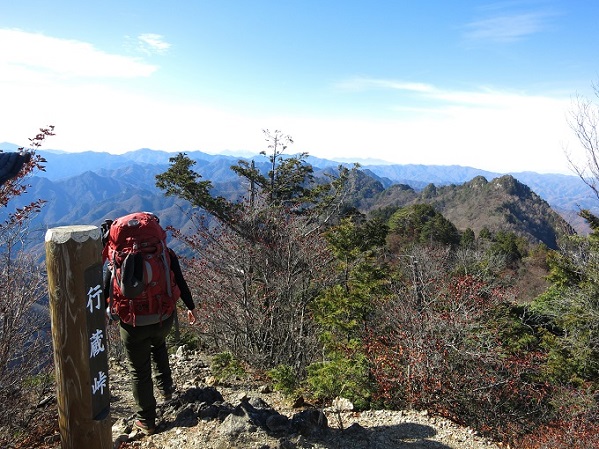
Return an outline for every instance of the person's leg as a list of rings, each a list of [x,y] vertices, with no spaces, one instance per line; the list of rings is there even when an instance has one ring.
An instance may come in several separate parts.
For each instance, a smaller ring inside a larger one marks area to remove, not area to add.
[[[139,326],[135,327],[122,323],[120,324],[120,333],[124,346],[127,358],[129,362],[129,370],[131,378],[131,383],[133,395],[137,406],[136,414],[144,424],[151,428],[155,427],[156,411],[156,401],[153,392],[151,357],[151,326]]]
[[[166,342],[166,338],[172,327],[174,319],[174,314],[157,325],[158,327],[151,338],[151,347],[152,357],[155,368],[155,378],[157,387],[160,391],[167,400],[173,391],[173,381],[170,367]]]

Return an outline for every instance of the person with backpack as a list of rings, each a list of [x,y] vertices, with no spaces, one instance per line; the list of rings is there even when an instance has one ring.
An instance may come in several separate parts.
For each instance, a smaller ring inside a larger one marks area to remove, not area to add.
[[[103,260],[107,267],[104,276],[104,294],[107,304],[107,314],[110,320],[118,319],[120,335],[128,361],[133,394],[136,404],[136,419],[133,426],[148,435],[154,433],[156,428],[156,401],[152,376],[152,362],[155,369],[154,378],[158,389],[165,400],[171,400],[174,388],[166,344],[166,338],[172,327],[177,310],[176,303],[180,297],[188,310],[189,324],[197,322],[197,313],[191,292],[185,280],[176,254],[165,245],[166,233],[153,213],[137,212],[119,218],[113,221],[107,219],[102,225],[104,249]]]

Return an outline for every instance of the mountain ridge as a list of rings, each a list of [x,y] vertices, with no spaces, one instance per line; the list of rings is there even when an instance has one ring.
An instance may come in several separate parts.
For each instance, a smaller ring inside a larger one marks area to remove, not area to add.
[[[56,150],[37,150],[38,154],[46,159],[46,170],[28,179],[29,192],[13,203],[18,207],[40,198],[48,201],[36,221],[36,225],[42,228],[72,224],[100,223],[106,218],[113,218],[134,208],[151,209],[168,217],[167,222],[176,227],[184,227],[187,221],[184,211],[190,210],[183,203],[172,198],[164,198],[161,191],[155,187],[155,176],[168,168],[170,158],[177,154],[145,148],[121,154],[91,152],[69,153]],[[580,209],[597,210],[597,199],[586,185],[576,176],[527,172],[504,174],[456,165],[391,164],[387,165],[360,165],[360,171],[381,184],[384,189],[390,189],[386,195],[397,194],[403,189],[397,186],[408,186],[416,191],[423,191],[431,184],[437,187],[446,187],[463,185],[479,177],[489,181],[508,175],[527,186],[579,232],[586,232],[585,225],[578,215]],[[229,167],[246,158],[227,155],[213,155],[199,151],[185,152],[195,163],[192,169],[213,183],[213,191],[234,200],[245,193],[240,185],[236,185],[238,177]],[[353,164],[308,156],[306,161],[314,167],[316,173],[332,170],[340,165],[349,166]],[[253,159],[259,169],[267,172],[269,168],[268,157],[257,154]],[[461,216],[454,216],[446,210],[449,219],[459,221]],[[0,149],[11,150],[10,144],[2,143]]]

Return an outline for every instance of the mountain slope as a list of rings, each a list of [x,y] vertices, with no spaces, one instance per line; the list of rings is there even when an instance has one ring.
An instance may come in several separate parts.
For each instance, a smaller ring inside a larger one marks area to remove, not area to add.
[[[493,232],[501,231],[512,232],[534,243],[543,243],[552,248],[557,248],[560,236],[573,233],[573,228],[544,200],[529,188],[509,174],[489,181],[481,175],[462,185],[452,185],[437,187],[432,183],[420,192],[405,185],[394,185],[375,196],[368,206],[370,211],[383,207],[400,207],[411,204],[422,203],[431,204],[460,230],[472,229],[477,235],[484,227]]]

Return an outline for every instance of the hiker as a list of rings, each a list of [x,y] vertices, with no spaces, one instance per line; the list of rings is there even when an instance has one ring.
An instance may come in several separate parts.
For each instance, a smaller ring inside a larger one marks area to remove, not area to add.
[[[2,185],[11,179],[15,178],[20,172],[24,165],[26,165],[31,159],[31,153],[4,152],[0,152],[0,185]]]
[[[156,399],[154,395],[152,375],[152,361],[154,364],[156,385],[164,400],[171,400],[174,388],[165,339],[172,327],[177,312],[176,303],[180,296],[188,310],[189,323],[193,325],[197,320],[197,313],[191,292],[183,276],[177,255],[164,243],[166,234],[159,225],[158,217],[150,213],[134,213],[113,221],[107,220],[102,226],[105,245],[103,255],[108,264],[104,276],[104,291],[109,319],[118,319],[120,328],[120,335],[128,361],[133,394],[137,407],[134,427],[149,435],[155,432],[156,424]],[[140,279],[149,277],[159,282],[140,283],[140,288],[130,279],[136,277]],[[137,239],[135,246],[145,248],[139,252],[141,259],[136,259],[130,241]],[[167,260],[171,273],[166,273],[162,260]],[[151,231],[160,234],[158,239],[150,238]],[[151,292],[160,287],[165,291]],[[169,284],[168,288],[157,284],[165,283]],[[157,271],[163,271],[162,275],[155,276]],[[157,254],[151,253],[158,247]],[[132,294],[127,289],[135,289]],[[144,235],[139,238],[137,232]]]

